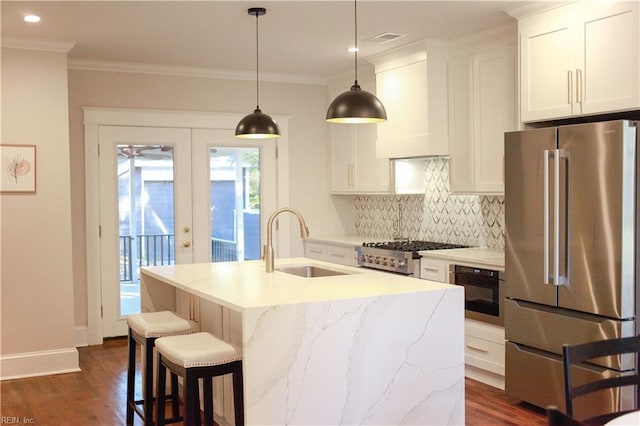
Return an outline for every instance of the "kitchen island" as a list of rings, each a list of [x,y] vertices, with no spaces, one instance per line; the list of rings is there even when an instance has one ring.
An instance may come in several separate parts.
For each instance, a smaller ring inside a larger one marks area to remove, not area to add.
[[[205,331],[216,328],[207,317],[213,303],[234,312],[241,318],[234,342],[242,346],[244,372],[245,418],[248,425],[421,424],[464,424],[464,312],[463,291],[460,287],[359,268],[349,267],[304,258],[276,259],[276,272],[266,273],[262,261],[230,262],[150,267],[141,269],[143,312],[169,309],[198,320]],[[308,278],[278,270],[307,264],[345,274]],[[226,416],[218,421],[226,424]]]

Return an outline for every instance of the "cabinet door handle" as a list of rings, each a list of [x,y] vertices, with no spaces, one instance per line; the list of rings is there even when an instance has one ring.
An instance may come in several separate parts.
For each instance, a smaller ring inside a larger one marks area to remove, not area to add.
[[[353,165],[349,165],[348,168],[348,184],[349,186],[353,186],[354,184],[354,167]]]
[[[475,347],[470,345],[466,345],[466,346],[468,349],[483,353],[489,353],[489,351],[481,348]]]
[[[570,105],[573,103],[572,90],[573,92],[573,73],[570,69],[567,72],[567,100]]]
[[[582,103],[582,73],[581,69],[576,69],[576,102],[578,103]]]
[[[423,269],[426,271],[435,272],[439,272],[440,268],[436,266],[425,266]]]
[[[332,258],[333,257],[340,258],[345,258],[345,255],[342,253],[331,253]]]

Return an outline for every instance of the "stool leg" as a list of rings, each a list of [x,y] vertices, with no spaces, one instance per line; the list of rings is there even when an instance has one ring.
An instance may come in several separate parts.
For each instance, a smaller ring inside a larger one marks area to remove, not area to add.
[[[165,395],[166,377],[166,368],[162,362],[162,358],[161,354],[158,354],[158,362],[157,383],[156,396],[157,394],[156,415],[157,426],[164,426],[165,422],[165,403],[166,399]],[[149,414],[145,417],[150,417],[150,412]]]
[[[235,420],[235,426],[244,426],[244,407],[243,402],[244,398],[243,391],[243,376],[242,363],[238,361],[237,366],[232,373],[233,385],[234,410]]]
[[[171,372],[171,389],[172,411],[172,415],[175,419],[179,416],[179,412],[178,379],[177,375]]]
[[[183,392],[184,396],[183,397],[185,408],[184,420],[186,426],[196,426],[201,424],[200,419],[199,394],[198,377],[187,369],[186,370],[184,375]]]
[[[212,383],[213,379],[210,377],[203,377],[204,399],[204,410],[205,426],[213,426],[214,424],[213,402],[213,398]]]
[[[133,409],[133,405],[135,405],[135,367],[136,343],[129,328],[128,339],[128,360],[127,383],[126,413],[126,422],[127,426],[132,426],[134,413]]]
[[[144,426],[153,426],[152,411],[153,413],[153,353],[155,338],[147,338],[145,341],[145,372],[143,393],[144,421]]]

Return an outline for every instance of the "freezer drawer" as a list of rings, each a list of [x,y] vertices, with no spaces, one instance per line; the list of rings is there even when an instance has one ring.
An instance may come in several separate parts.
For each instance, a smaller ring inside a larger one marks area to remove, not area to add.
[[[509,342],[506,343],[505,389],[506,393],[513,397],[545,409],[549,405],[555,405],[565,412],[563,370],[561,357]],[[578,419],[596,416],[605,412],[619,410],[618,405],[623,409],[633,409],[633,390],[625,389],[621,392],[618,388],[580,397],[574,403],[574,414]],[[579,366],[574,368],[572,376],[576,385],[600,378],[611,377],[622,374],[611,370],[595,367],[590,368]]]
[[[505,299],[505,338],[509,341],[561,355],[562,351],[562,345],[566,343],[571,345],[614,338],[634,336],[634,321],[620,321],[597,316],[510,299]],[[627,370],[635,368],[635,358],[632,354],[623,356],[605,357],[596,360],[596,364],[617,370]]]

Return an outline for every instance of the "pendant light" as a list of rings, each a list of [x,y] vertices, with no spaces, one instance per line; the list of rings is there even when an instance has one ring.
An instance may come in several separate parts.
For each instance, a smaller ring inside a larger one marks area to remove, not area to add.
[[[274,119],[268,115],[262,112],[259,106],[259,70],[258,49],[259,45],[258,28],[258,17],[266,14],[266,8],[253,7],[248,9],[248,14],[256,16],[256,108],[253,113],[246,115],[238,124],[235,132],[235,136],[240,138],[257,139],[265,139],[276,138],[280,136],[280,131],[278,126]]]
[[[336,123],[373,123],[387,121],[386,111],[381,101],[373,94],[362,89],[358,83],[357,68],[357,53],[358,49],[357,45],[358,41],[357,34],[357,1],[354,0],[355,32],[355,46],[354,50],[355,64],[355,81],[348,92],[346,91],[336,97],[330,105],[327,111],[326,117],[326,121]]]

